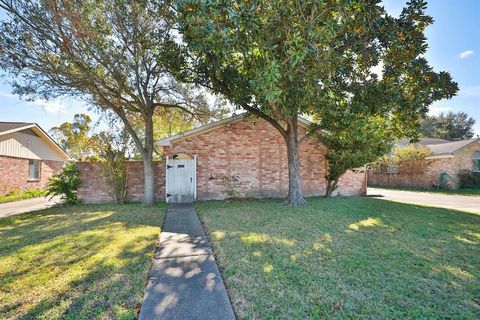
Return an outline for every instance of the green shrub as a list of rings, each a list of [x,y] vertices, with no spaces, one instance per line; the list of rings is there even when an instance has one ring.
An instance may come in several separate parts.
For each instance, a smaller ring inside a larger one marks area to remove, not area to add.
[[[31,198],[40,197],[46,195],[46,191],[45,190],[35,189],[28,189],[23,193],[26,195],[30,196]]]
[[[99,162],[102,167],[102,173],[105,178],[108,185],[110,186],[113,197],[116,203],[125,203],[127,199],[127,170],[128,162],[124,155],[125,154],[118,154],[114,157],[107,157]]]
[[[238,189],[240,185],[240,182],[236,176],[232,176],[231,178],[227,177],[223,178],[223,183],[225,188],[225,192],[227,196],[228,199],[235,199],[239,197],[239,193]]]
[[[480,173],[478,172],[474,172],[471,170],[465,169],[458,171],[458,175],[460,182],[460,187],[463,188],[480,188]]]
[[[6,194],[6,196],[10,196],[19,195],[21,193],[19,188],[17,187],[16,187],[12,189]]]
[[[50,178],[47,185],[47,196],[61,196],[62,200],[67,204],[77,204],[80,202],[77,196],[77,190],[79,185],[78,170],[75,163],[69,163],[64,166],[62,170],[57,173]]]
[[[0,197],[0,203],[4,203],[11,202],[28,199],[34,198],[41,197],[46,195],[46,192],[44,190],[36,189],[28,189],[24,192],[20,193],[19,189],[13,189],[16,191],[11,191],[7,194],[4,196]]]

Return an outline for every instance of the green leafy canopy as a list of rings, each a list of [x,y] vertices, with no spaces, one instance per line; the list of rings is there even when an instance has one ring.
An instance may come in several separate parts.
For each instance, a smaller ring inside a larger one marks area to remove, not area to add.
[[[427,47],[424,31],[434,20],[425,14],[426,2],[422,0],[411,0],[397,18],[389,15],[378,0],[319,0],[227,1],[223,0],[203,2],[185,0],[176,2],[179,15],[179,27],[188,46],[186,50],[198,82],[228,97],[231,102],[269,121],[285,136],[290,134],[289,122],[303,115],[314,120],[311,130],[330,151],[327,157],[329,164],[328,180],[336,182],[345,171],[374,160],[386,152],[396,138],[416,135],[421,120],[428,111],[428,106],[436,100],[452,97],[459,89],[448,72],[435,72],[424,57]],[[295,140],[299,143],[304,139],[295,135]]]

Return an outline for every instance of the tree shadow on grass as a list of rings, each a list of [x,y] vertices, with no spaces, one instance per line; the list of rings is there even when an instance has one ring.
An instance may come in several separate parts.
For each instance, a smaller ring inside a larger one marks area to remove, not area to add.
[[[461,313],[467,320],[480,317],[478,296],[480,284],[480,216],[466,212],[396,203],[371,198],[331,199],[310,198],[310,205],[300,208],[288,208],[273,200],[230,203],[198,203],[200,216],[207,227],[214,250],[218,257],[238,312],[246,317],[260,317],[266,314],[279,318],[354,317],[374,317],[385,318],[398,317],[415,318],[456,317]]]
[[[0,294],[6,298],[0,305],[0,312],[8,317],[14,317],[22,319],[53,318],[90,319],[106,316],[110,318],[124,315],[128,318],[134,318],[133,308],[141,299],[159,229],[163,222],[164,207],[144,208],[138,205],[96,205],[56,208],[9,218],[0,222],[0,267],[4,266],[5,270],[0,270]]]
[[[0,256],[19,249],[30,244],[37,244],[42,241],[49,241],[58,236],[73,233],[104,228],[105,223],[113,224],[120,223],[126,228],[131,228],[145,226],[161,227],[163,219],[152,219],[150,215],[138,214],[138,212],[149,212],[150,208],[144,208],[139,205],[129,205],[117,206],[110,204],[104,205],[89,205],[69,206],[47,209],[10,217],[0,220],[0,237],[5,240],[0,243]],[[164,207],[159,206],[155,210],[164,210]]]
[[[41,301],[18,318],[21,319],[55,318],[70,319],[87,319],[110,318],[118,318],[122,315],[132,319],[136,316],[134,308],[142,299],[146,276],[150,262],[151,245],[147,245],[140,250],[133,252],[127,248],[123,248],[118,258],[126,260],[122,266],[112,266],[109,259],[102,259],[90,266],[85,274],[71,283],[53,296]]]

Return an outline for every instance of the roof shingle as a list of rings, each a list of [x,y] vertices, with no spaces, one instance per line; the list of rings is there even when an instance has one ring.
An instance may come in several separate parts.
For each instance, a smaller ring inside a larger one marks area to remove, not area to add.
[[[3,132],[20,128],[31,125],[35,124],[34,123],[18,122],[0,122],[0,133]]]
[[[443,139],[431,138],[420,138],[416,145],[421,145],[426,147],[432,152],[432,156],[437,156],[452,155],[459,151],[459,150],[476,141],[480,141],[480,138],[475,138],[463,140],[455,141],[451,141]],[[410,139],[401,139],[396,141],[395,146],[400,147],[406,146],[410,144]]]
[[[474,138],[472,139],[462,140],[439,144],[434,144],[426,145],[426,147],[432,151],[432,155],[438,156],[439,155],[444,155],[453,154],[455,153],[466,146],[478,140],[480,141],[480,138]]]

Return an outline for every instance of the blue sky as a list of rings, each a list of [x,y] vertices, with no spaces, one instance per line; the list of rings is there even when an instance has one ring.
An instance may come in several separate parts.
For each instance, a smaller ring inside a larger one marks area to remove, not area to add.
[[[430,113],[435,114],[451,110],[456,111],[465,111],[477,120],[475,127],[475,133],[480,135],[480,0],[430,0],[427,13],[434,18],[435,23],[427,29],[427,35],[429,47],[426,57],[436,71],[446,70],[451,73],[454,80],[458,82],[461,89],[457,96],[450,100],[438,101],[431,106]],[[13,121],[36,122],[46,130],[66,121],[71,121],[75,113],[88,113],[95,119],[97,118],[92,111],[88,111],[86,106],[79,102],[69,98],[53,101],[45,101],[25,102],[12,95],[10,86],[3,81],[0,81],[0,121]],[[385,0],[384,4],[388,12],[395,15],[399,14],[406,1],[396,0]]]
[[[480,0],[430,0],[428,4],[427,13],[435,19],[434,24],[428,28],[426,34],[429,46],[426,57],[436,71],[448,71],[459,85],[460,91],[454,98],[435,102],[430,108],[430,114],[436,114],[447,111],[465,111],[477,121],[475,128],[475,134],[480,134]],[[384,4],[388,12],[395,15],[399,14],[406,1],[394,0],[385,0]]]

